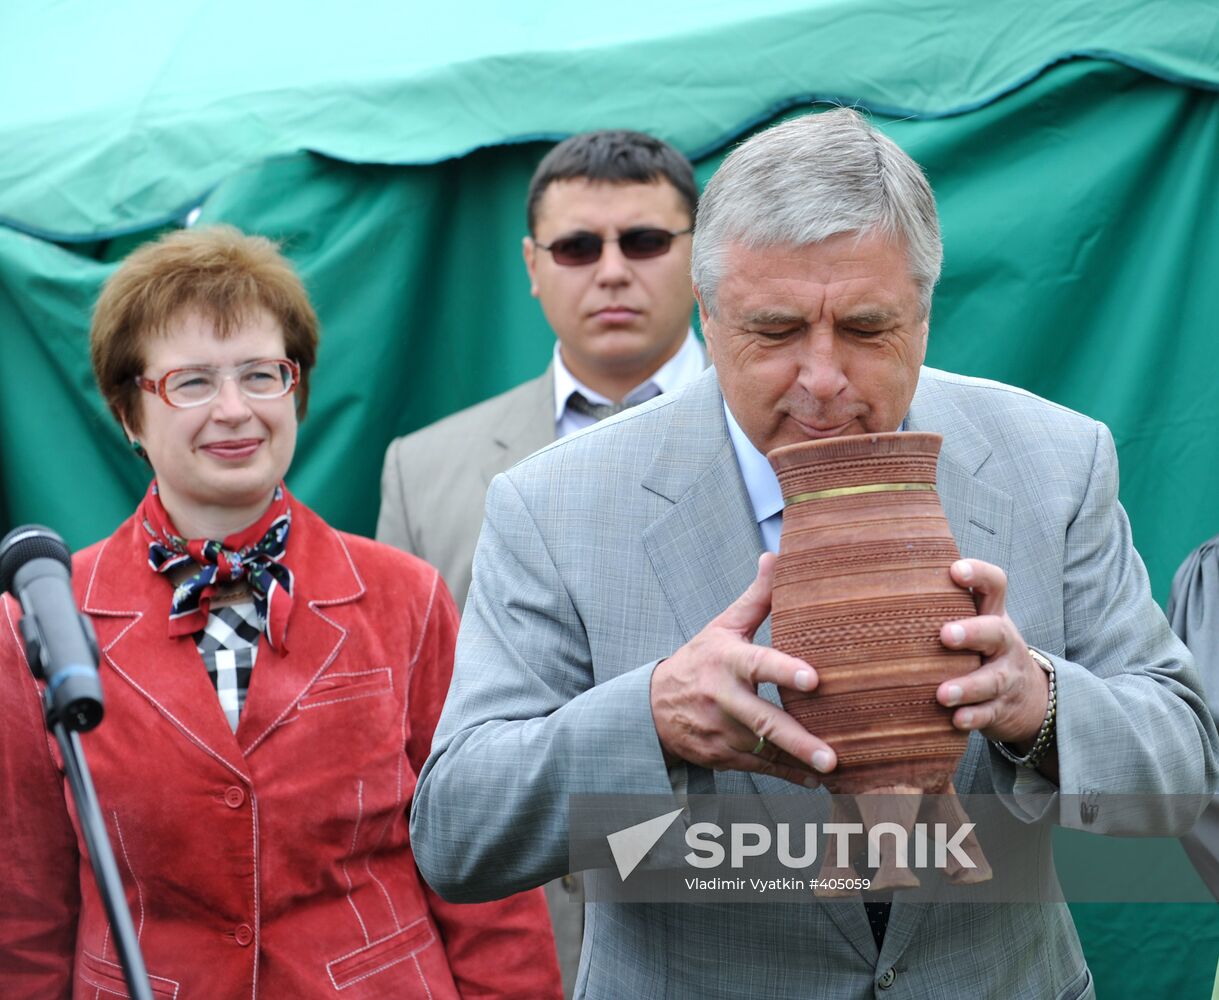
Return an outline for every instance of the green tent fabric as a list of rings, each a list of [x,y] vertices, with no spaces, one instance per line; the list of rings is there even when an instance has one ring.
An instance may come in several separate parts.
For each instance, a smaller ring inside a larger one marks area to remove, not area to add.
[[[355,163],[426,164],[512,140],[569,134],[593,123],[629,125],[657,133],[698,158],[717,150],[746,127],[810,96],[838,97],[897,115],[945,116],[980,107],[1065,59],[1082,56],[1111,59],[1184,84],[1214,87],[1217,82],[1215,9],[1207,0],[1113,0],[1109,2],[908,0],[618,0],[611,9],[540,0],[503,9],[491,4],[397,5],[367,0],[302,9],[286,0],[202,0],[8,5],[0,18],[0,93],[10,96],[0,111],[0,221],[54,239],[134,232],[179,216],[236,170],[275,155],[307,150]]]
[[[0,530],[31,520],[52,525],[76,548],[106,535],[134,506],[147,478],[91,384],[87,316],[101,283],[126,251],[198,207],[198,223],[227,222],[280,239],[305,279],[323,322],[323,344],[289,485],[338,527],[372,533],[381,459],[388,440],[540,372],[554,341],[526,285],[520,258],[525,185],[549,138],[596,126],[649,129],[685,149],[705,182],[732,140],[823,97],[861,105],[926,168],[940,202],[947,258],[933,313],[930,364],[1014,383],[1103,420],[1113,429],[1123,466],[1122,497],[1159,598],[1183,555],[1219,529],[1219,380],[1215,376],[1219,279],[1219,15],[1212,3],[1044,0],[1011,5],[963,0],[784,0],[651,4],[622,0],[611,13],[535,1],[522,11],[447,9],[418,14],[360,2],[304,16],[296,5],[212,3],[11,5],[0,14],[0,294]],[[1213,905],[1073,905],[1101,997],[1206,996],[1219,946],[1219,919]],[[1173,870],[1182,860],[1175,842],[1148,844],[1140,864]],[[1084,863],[1096,841],[1056,838],[1062,864]]]

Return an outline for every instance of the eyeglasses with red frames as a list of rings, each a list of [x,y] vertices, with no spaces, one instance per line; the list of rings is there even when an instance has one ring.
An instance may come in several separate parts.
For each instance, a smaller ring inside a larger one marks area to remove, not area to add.
[[[135,382],[142,390],[158,396],[168,405],[175,408],[189,408],[207,404],[218,396],[225,380],[234,379],[243,396],[255,400],[270,400],[280,398],[294,391],[299,382],[300,369],[296,362],[286,359],[258,359],[237,366],[224,368],[210,367],[189,367],[170,370],[156,380],[136,375]]]
[[[607,239],[595,233],[583,231],[558,238],[548,245],[535,243],[539,249],[550,252],[556,264],[567,266],[581,266],[594,263],[600,259],[605,243],[617,243],[623,256],[631,260],[647,259],[662,256],[668,252],[674,238],[694,232],[692,227],[677,232],[654,227],[642,227],[625,230],[615,239]]]

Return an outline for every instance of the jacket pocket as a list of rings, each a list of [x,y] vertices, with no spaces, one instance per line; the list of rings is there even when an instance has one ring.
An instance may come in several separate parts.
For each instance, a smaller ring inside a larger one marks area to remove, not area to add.
[[[411,958],[418,952],[432,944],[436,940],[427,917],[422,917],[398,931],[327,963],[327,971],[336,990],[341,990]]]
[[[357,699],[391,694],[393,690],[391,668],[386,667],[360,671],[325,674],[314,683],[298,703],[299,709],[304,710]]]
[[[76,971],[78,979],[89,986],[99,990],[108,998],[130,998],[121,965],[98,957],[86,950],[82,950],[80,960]],[[179,981],[147,973],[152,996],[169,1000],[176,1000],[179,994],[180,986]]]

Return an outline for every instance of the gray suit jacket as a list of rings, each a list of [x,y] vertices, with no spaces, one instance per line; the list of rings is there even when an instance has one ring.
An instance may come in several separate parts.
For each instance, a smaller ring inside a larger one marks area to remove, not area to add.
[[[555,439],[553,370],[549,366],[544,374],[510,390],[390,443],[384,460],[381,502],[376,532],[377,540],[417,555],[438,569],[460,608],[464,605],[471,578],[471,565],[482,520],[486,490],[494,476]]]
[[[558,442],[493,481],[459,642],[454,682],[413,802],[412,836],[421,870],[442,895],[461,900],[486,899],[542,883],[568,866],[567,796],[632,793],[673,796],[651,715],[649,681],[656,662],[687,641],[746,588],[763,546],[727,433],[713,371],[689,387]],[[962,553],[999,564],[1009,575],[1008,610],[1028,641],[1053,656],[1059,674],[1058,750],[1062,792],[1208,792],[1216,784],[1215,732],[1188,655],[1155,605],[1117,498],[1116,456],[1108,431],[1096,422],[1006,386],[925,370],[909,416],[909,427],[945,434],[937,485]],[[1065,904],[906,904],[898,897],[880,955],[859,905],[601,903],[589,907],[577,995],[593,998],[871,997],[892,974],[908,997],[1090,997],[1091,981]],[[1018,792],[1026,782],[1055,788],[1031,771],[1018,774],[975,734],[954,780],[960,792]],[[1198,815],[1159,804],[1144,811],[1099,812],[1088,827],[1096,832],[1180,834]],[[792,792],[790,784],[738,772],[703,773],[720,793]],[[1052,794],[1044,808],[1060,808],[1059,822],[1081,826],[1081,815]],[[1019,819],[1024,798],[1011,794],[1004,801]],[[1023,860],[1039,871],[1048,859],[1034,853]]]

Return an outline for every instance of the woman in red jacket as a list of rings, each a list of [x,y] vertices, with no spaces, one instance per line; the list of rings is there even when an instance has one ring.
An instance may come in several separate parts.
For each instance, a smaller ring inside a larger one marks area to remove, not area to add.
[[[436,570],[407,554],[330,528],[284,487],[317,348],[317,320],[298,277],[270,242],[219,227],[176,233],[134,252],[109,280],[97,304],[91,337],[94,370],[101,392],[154,477],[136,512],[107,539],[75,555],[73,577],[78,600],[98,632],[106,718],[83,740],[155,996],[177,998],[540,998],[562,996],[552,937],[541,890],[486,905],[454,905],[440,900],[418,876],[408,837],[408,806],[449,684],[457,615]],[[0,622],[0,991],[6,999],[127,996],[115,947],[67,795],[58,753],[45,731],[37,687],[20,651],[16,604],[6,598]]]

